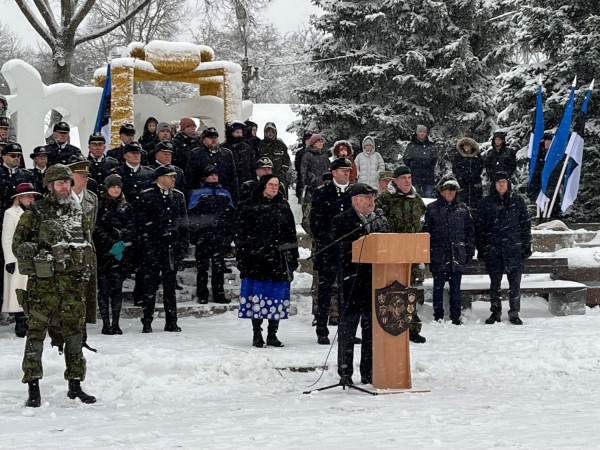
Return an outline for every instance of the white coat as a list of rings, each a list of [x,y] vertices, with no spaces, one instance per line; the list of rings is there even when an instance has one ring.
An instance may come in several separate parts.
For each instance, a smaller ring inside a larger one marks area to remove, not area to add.
[[[6,264],[14,262],[16,263],[15,273],[9,274],[4,268],[4,299],[2,309],[2,313],[13,313],[22,312],[22,308],[19,306],[16,295],[16,289],[27,289],[27,283],[28,277],[19,273],[17,260],[12,250],[12,243],[14,234],[20,217],[24,211],[20,206],[12,206],[5,211],[2,227],[2,247]]]

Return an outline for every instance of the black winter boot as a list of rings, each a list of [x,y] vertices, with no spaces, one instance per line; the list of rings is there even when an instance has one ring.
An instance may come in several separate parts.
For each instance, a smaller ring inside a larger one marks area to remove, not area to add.
[[[278,339],[276,334],[278,330],[279,322],[278,320],[269,320],[268,327],[267,341],[266,342],[267,346],[280,347],[284,347],[284,344],[280,341]]]
[[[26,335],[28,328],[26,320],[25,314],[21,312],[22,313],[16,313],[15,316],[15,332],[16,336],[22,338],[26,337]]]
[[[114,333],[114,331],[110,324],[108,317],[104,318],[103,319],[103,326],[101,332],[101,334],[106,335],[113,335]]]
[[[427,339],[418,332],[414,330],[409,330],[409,340],[414,343],[425,343]]]
[[[34,380],[29,382],[28,383],[28,399],[25,405],[27,407],[41,407],[41,398],[39,384],[39,380]]]
[[[68,380],[68,391],[67,396],[71,399],[79,398],[83,403],[87,404],[91,404],[96,402],[96,398],[84,392],[81,388],[81,382],[78,380]]]
[[[262,331],[263,331],[262,327],[263,319],[252,319],[253,335],[252,346],[259,348],[265,348],[265,342],[262,335]]]
[[[501,313],[495,312],[493,312],[487,320],[486,318],[485,324],[492,324],[501,322]]]

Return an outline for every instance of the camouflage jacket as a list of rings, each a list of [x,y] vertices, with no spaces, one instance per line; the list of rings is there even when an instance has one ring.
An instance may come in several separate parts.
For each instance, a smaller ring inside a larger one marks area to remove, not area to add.
[[[416,192],[414,188],[407,195],[401,191],[392,180],[388,186],[387,190],[380,194],[376,201],[376,207],[382,209],[390,227],[391,232],[396,233],[415,233],[420,232],[423,224],[422,220],[426,210],[426,207],[422,199]]]

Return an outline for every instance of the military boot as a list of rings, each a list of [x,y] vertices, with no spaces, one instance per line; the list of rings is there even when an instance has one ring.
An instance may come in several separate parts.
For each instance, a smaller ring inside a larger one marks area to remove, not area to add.
[[[25,405],[27,407],[41,407],[41,398],[39,384],[39,380],[34,380],[29,382],[28,383],[28,399]]]
[[[112,330],[114,335],[122,335],[123,333],[119,325],[119,319],[113,316],[112,326]]]
[[[493,324],[499,322],[501,322],[501,313],[497,312],[493,312],[488,319],[485,320],[485,324]]]
[[[409,329],[409,340],[414,343],[424,343],[426,342],[426,338],[416,331],[411,329],[410,331]]]
[[[277,335],[278,328],[279,324],[279,320],[269,320],[268,326],[267,330],[268,330],[267,338],[266,342],[267,346],[280,347],[284,347],[284,344],[278,340]]]
[[[28,328],[25,315],[21,312],[22,313],[16,313],[15,316],[15,333],[17,337],[24,338],[26,335]]]
[[[101,334],[106,335],[113,335],[114,333],[113,329],[110,324],[108,317],[104,318],[103,319],[103,328],[102,326]]]
[[[87,404],[91,404],[96,402],[96,398],[84,392],[81,388],[81,382],[78,380],[68,380],[68,391],[67,396],[71,399],[79,398],[83,403]]]
[[[261,324],[262,326],[263,320],[261,319],[252,319],[253,332],[253,336],[252,345],[258,348],[265,348],[265,343],[262,334],[263,330]]]

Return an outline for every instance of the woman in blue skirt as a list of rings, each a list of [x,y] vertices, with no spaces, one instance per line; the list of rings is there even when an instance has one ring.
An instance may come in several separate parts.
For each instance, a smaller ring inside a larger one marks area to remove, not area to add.
[[[280,180],[274,175],[266,175],[261,178],[254,191],[251,199],[241,206],[237,216],[236,255],[242,280],[240,296],[239,317],[252,320],[253,330],[253,346],[262,348],[266,345],[262,335],[262,324],[264,319],[268,320],[267,346],[284,347],[277,337],[279,320],[287,319],[290,302],[290,284],[293,278],[293,273],[298,266],[298,250],[295,220],[289,205],[279,191]]]

